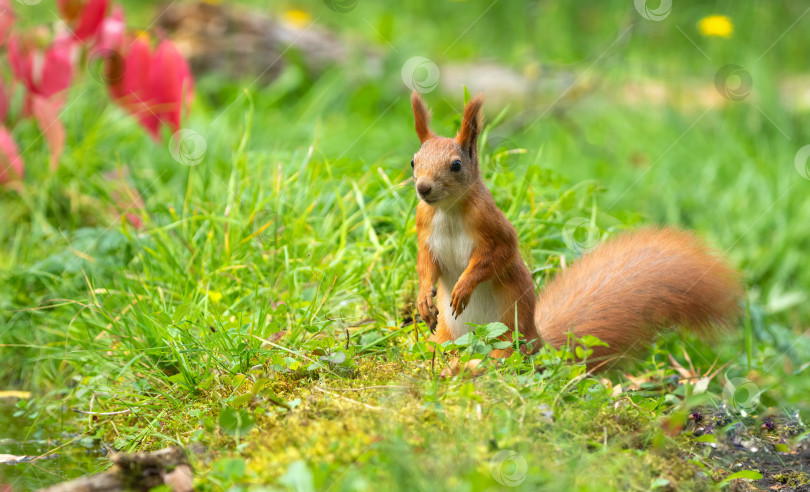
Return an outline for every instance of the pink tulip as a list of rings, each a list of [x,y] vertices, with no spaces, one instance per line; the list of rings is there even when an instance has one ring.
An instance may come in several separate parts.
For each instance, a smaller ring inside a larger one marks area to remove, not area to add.
[[[105,17],[109,2],[109,0],[58,0],[58,7],[61,14],[66,21],[72,26],[74,36],[79,40],[84,41],[94,37],[101,27]]]
[[[150,68],[149,87],[154,101],[154,105],[158,118],[169,126],[173,132],[179,131],[181,124],[181,117],[184,103],[190,104],[193,96],[193,81],[189,67],[172,42],[164,40],[159,46],[155,54]]]
[[[148,80],[151,61],[150,49],[147,41],[139,37],[131,45],[123,61],[123,67],[113,67],[109,65],[118,62],[114,58],[107,60],[108,65],[107,69],[111,74],[118,70],[123,70],[118,81],[111,80],[109,87],[110,92],[114,100],[126,110],[135,116],[139,121],[152,135],[155,139],[159,139],[159,121],[148,104],[149,96],[146,89]]]
[[[18,180],[23,177],[24,169],[24,163],[19,153],[17,146],[9,133],[4,127],[0,126],[0,184],[6,184],[12,181]]]
[[[64,127],[58,117],[60,109],[64,102],[64,92],[71,85],[76,49],[76,41],[71,37],[58,35],[44,52],[34,47],[35,43],[13,36],[9,39],[7,50],[12,71],[16,77],[27,89],[24,104],[24,114],[35,119],[51,151],[51,168],[55,169],[64,147],[65,137]]]
[[[150,47],[147,40],[142,37],[137,37],[131,45],[123,60],[124,65],[121,79],[119,83],[110,85],[109,89],[114,98],[135,100],[135,94],[142,91],[148,80],[148,74],[151,61]],[[126,103],[132,103],[132,101],[123,101]]]
[[[193,95],[193,82],[190,70],[185,60],[179,53],[173,43],[167,40],[162,41],[155,52],[151,54],[148,42],[142,38],[138,38],[132,44],[124,59],[124,72],[119,82],[110,85],[110,92],[115,100],[128,111],[134,115],[155,140],[159,140],[161,123],[165,124],[174,132],[180,129],[183,108],[191,102]]]
[[[50,47],[43,51],[35,48],[32,42],[27,42],[14,35],[9,38],[7,50],[11,67],[15,76],[28,90],[32,94],[48,98],[58,95],[67,89],[71,83],[75,64],[76,48],[75,42],[69,37],[61,36],[54,39]],[[30,112],[30,98],[27,98],[26,110]]]

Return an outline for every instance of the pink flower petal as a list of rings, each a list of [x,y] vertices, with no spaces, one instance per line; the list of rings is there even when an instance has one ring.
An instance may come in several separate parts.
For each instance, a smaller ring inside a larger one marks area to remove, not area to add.
[[[144,91],[148,77],[151,58],[150,48],[147,41],[139,37],[132,44],[125,58],[125,63],[124,72],[121,89],[124,95],[131,95],[135,93]]]
[[[179,131],[183,96],[183,74],[178,62],[178,58],[182,60],[173,45],[168,41],[163,41],[159,46],[153,59],[149,74],[148,89],[153,110],[159,118],[169,126],[173,132]]]
[[[159,140],[159,120],[151,108],[150,98],[147,85],[152,58],[148,42],[141,38],[136,38],[130,47],[123,61],[123,73],[118,82],[110,85],[109,90],[114,99],[127,111],[137,118],[142,126],[147,129],[154,139]],[[110,63],[116,63],[111,58]]]
[[[150,69],[149,92],[154,103],[154,110],[159,117],[174,133],[180,129],[182,113],[185,103],[190,103],[193,91],[193,83],[190,70],[185,60],[170,40],[164,40],[159,46],[155,55]]]
[[[32,58],[28,52],[24,49],[22,40],[17,35],[11,35],[8,39],[7,51],[9,63],[11,67],[14,77],[29,88],[33,86],[32,74],[33,64]]]
[[[21,82],[28,90],[30,94],[51,97],[61,93],[69,87],[72,80],[77,52],[77,44],[71,37],[56,37],[49,48],[44,52],[35,48],[29,43],[17,36],[13,35],[9,38],[7,47],[9,63],[15,78]],[[30,111],[30,105],[26,104],[26,111]]]
[[[81,8],[77,22],[74,31],[74,35],[80,40],[86,40],[95,36],[99,29],[105,17],[108,6],[108,0],[87,0]]]
[[[51,170],[55,170],[58,165],[59,158],[63,152],[65,141],[65,129],[59,118],[60,102],[37,96],[31,97],[31,111],[51,151]]]
[[[4,127],[0,127],[0,184],[5,184],[22,178],[24,174],[24,163],[18,149],[16,144],[8,131]]]
[[[155,140],[160,140],[160,124],[166,124],[174,133],[180,128],[183,108],[191,102],[193,95],[193,80],[187,63],[170,41],[164,39],[153,54],[150,50],[149,43],[144,39],[138,37],[132,44],[124,59],[123,74],[118,81],[110,84],[109,90],[116,102],[137,118],[139,122]],[[121,61],[110,59],[107,70],[112,73],[117,69],[113,64]]]
[[[77,47],[75,42],[69,38],[63,37],[56,38],[46,52],[42,69],[40,74],[34,73],[34,77],[38,80],[38,84],[34,91],[38,94],[47,97],[60,93],[70,87],[73,77],[75,56]]]

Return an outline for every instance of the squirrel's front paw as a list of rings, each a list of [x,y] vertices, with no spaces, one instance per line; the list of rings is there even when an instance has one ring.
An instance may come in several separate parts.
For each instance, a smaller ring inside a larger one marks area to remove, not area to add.
[[[433,302],[433,298],[436,294],[435,287],[429,292],[421,292],[418,296],[417,308],[422,319],[424,321],[428,324],[431,333],[434,333],[437,326],[439,311]]]
[[[455,286],[451,294],[450,302],[453,316],[456,318],[464,311],[468,304],[472,295],[473,289],[469,288],[467,284],[459,282]]]

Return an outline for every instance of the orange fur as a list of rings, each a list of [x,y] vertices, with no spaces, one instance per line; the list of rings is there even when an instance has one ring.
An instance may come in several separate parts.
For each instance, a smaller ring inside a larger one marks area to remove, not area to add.
[[[430,113],[419,95],[419,93],[414,91],[411,98],[415,119],[415,129],[420,142],[424,142],[435,135],[431,132],[429,128]]]
[[[417,269],[420,288],[418,296],[417,308],[423,320],[428,323],[431,331],[435,331],[438,321],[437,317],[438,311],[433,302],[434,292],[433,287],[438,279],[440,273],[437,264],[428,250],[426,243],[432,229],[431,222],[433,215],[433,211],[424,207],[418,207],[416,217],[418,242]]]
[[[714,255],[691,234],[671,228],[650,228],[621,234],[601,245],[555,277],[545,288],[540,296],[535,319],[539,333],[546,342],[554,346],[565,345],[569,331],[578,337],[593,335],[608,343],[610,347],[595,347],[594,356],[598,358],[614,358],[631,355],[653,339],[657,331],[676,325],[688,326],[705,335],[711,334],[714,327],[727,327],[740,311],[738,301],[742,294],[738,275],[720,258]]]
[[[472,99],[465,109],[461,129],[455,139],[435,136],[427,126],[427,109],[418,94],[414,92],[412,99],[418,137],[428,136],[414,159],[414,173],[417,189],[432,188],[431,198],[438,197],[436,202],[421,201],[417,207],[416,221],[418,236],[417,268],[420,284],[417,306],[421,316],[435,333],[430,339],[440,343],[453,338],[454,329],[447,326],[447,315],[459,315],[466,310],[474,292],[485,282],[491,285],[494,309],[482,322],[501,321],[510,328],[507,339],[514,333],[516,318],[518,331],[527,339],[537,338],[533,318],[535,301],[533,281],[519,254],[516,231],[496,205],[491,194],[481,180],[478,166],[477,139],[480,130],[482,97],[478,96]],[[433,221],[438,213],[457,214],[461,219],[460,227],[473,243],[463,271],[455,280],[443,269],[429,245],[433,231]],[[463,171],[455,173],[448,168],[454,160],[463,161]],[[449,306],[451,313],[440,314],[436,306]],[[433,286],[439,282],[434,303]]]
[[[536,338],[535,324],[533,320],[536,300],[533,280],[520,255],[517,234],[513,226],[497,207],[490,192],[481,181],[466,198],[462,206],[462,215],[476,245],[470,258],[468,266],[455,286],[462,292],[467,292],[485,280],[493,280],[500,313],[499,321],[509,327],[510,340],[514,331],[517,311],[518,330],[527,341]]]
[[[503,338],[511,341],[516,319],[518,332],[531,343],[530,350],[539,350],[541,340],[558,347],[567,343],[569,332],[578,337],[594,335],[610,346],[594,348],[594,359],[616,359],[651,341],[659,330],[675,324],[693,327],[703,334],[710,334],[713,327],[728,326],[739,312],[738,301],[742,294],[738,274],[701,244],[693,235],[670,228],[649,228],[620,235],[587,254],[567,270],[559,273],[536,300],[532,277],[520,255],[516,230],[496,205],[481,177],[476,146],[481,124],[482,97],[476,96],[465,107],[461,128],[455,139],[436,136],[429,128],[429,114],[418,93],[412,95],[416,131],[423,145],[414,157],[414,178],[420,199],[416,215],[418,242],[417,270],[419,277],[418,311],[433,333],[431,340],[442,344],[470,329],[457,319],[466,312],[479,323],[501,321],[511,329]],[[508,350],[496,352],[493,356],[508,356]],[[475,299],[481,305],[469,305]]]
[[[477,139],[482,123],[481,108],[483,104],[483,97],[479,94],[472,98],[465,107],[462,119],[462,124],[456,137],[456,140],[470,155],[477,154]]]

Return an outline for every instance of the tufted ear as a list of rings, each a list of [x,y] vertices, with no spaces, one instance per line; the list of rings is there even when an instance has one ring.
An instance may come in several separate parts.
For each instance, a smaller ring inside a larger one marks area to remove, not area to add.
[[[429,127],[430,114],[419,93],[413,90],[411,98],[415,121],[415,129],[418,137],[422,143],[435,136]]]
[[[469,101],[464,110],[461,127],[456,137],[456,141],[470,158],[477,157],[477,141],[482,125],[482,119],[481,110],[483,103],[483,95],[478,94]]]

